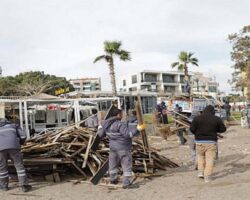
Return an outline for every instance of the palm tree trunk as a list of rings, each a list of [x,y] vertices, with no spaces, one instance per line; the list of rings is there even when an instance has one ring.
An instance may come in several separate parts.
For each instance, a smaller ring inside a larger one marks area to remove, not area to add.
[[[192,92],[191,85],[188,73],[188,67],[186,63],[184,65],[184,78],[186,82],[188,88],[189,86],[190,88],[188,92],[187,91],[189,98],[191,95],[191,90]]]
[[[112,90],[112,94],[113,96],[117,96],[116,83],[116,79],[115,75],[114,66],[113,60],[114,59],[110,60],[108,64],[109,64],[110,75]]]
[[[185,62],[184,67],[184,72],[185,80],[188,81],[189,81],[188,70],[187,64]]]

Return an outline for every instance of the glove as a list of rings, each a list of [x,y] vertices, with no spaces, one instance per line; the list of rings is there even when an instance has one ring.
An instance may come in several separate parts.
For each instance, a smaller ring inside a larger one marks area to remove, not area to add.
[[[145,130],[145,125],[143,124],[141,125],[137,125],[137,129],[138,131],[142,131]]]
[[[98,130],[102,129],[102,126],[100,124],[98,127]]]
[[[20,141],[20,145],[24,145],[26,140],[27,139],[22,139],[21,137]]]

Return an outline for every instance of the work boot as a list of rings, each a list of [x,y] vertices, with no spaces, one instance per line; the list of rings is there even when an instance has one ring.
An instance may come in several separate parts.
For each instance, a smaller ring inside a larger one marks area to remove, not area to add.
[[[23,192],[27,192],[31,190],[32,186],[30,185],[24,185],[22,186],[21,187]]]
[[[198,178],[204,178],[204,174],[203,171],[198,171]]]
[[[9,190],[8,186],[0,186],[0,190],[4,191],[8,191]]]
[[[116,185],[119,183],[118,179],[114,179],[116,180],[111,180],[110,183]]]
[[[212,181],[212,180],[211,176],[205,176],[204,179],[205,183],[208,183]]]

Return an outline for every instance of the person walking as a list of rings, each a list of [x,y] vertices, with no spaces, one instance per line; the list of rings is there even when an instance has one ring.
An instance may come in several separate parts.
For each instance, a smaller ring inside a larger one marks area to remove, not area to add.
[[[182,129],[177,131],[177,136],[181,145],[184,145],[187,141],[187,140],[184,136],[184,132],[186,131]],[[182,111],[182,107],[180,106],[178,105],[180,104],[176,104],[174,110],[175,113],[174,114],[175,119],[178,119],[179,117],[178,112],[180,115]],[[179,126],[176,122],[175,124],[177,128]]]
[[[19,183],[23,192],[27,192],[31,190],[31,186],[28,184],[28,180],[25,168],[23,164],[23,161],[21,151],[21,144],[23,144],[26,139],[26,135],[22,130],[20,127],[15,124],[12,123],[5,119],[0,119],[0,188],[2,191],[6,191],[10,188],[9,187],[8,160],[9,158],[13,161],[18,177]]]
[[[217,145],[217,141],[218,133],[222,133],[226,131],[226,128],[222,121],[219,117],[215,116],[215,110],[213,106],[209,105],[204,110],[202,114],[194,118],[192,122],[190,127],[190,131],[195,135],[196,151],[197,158],[198,164],[198,177],[200,178],[204,178],[205,182],[210,182],[214,166],[214,161],[216,157]]]
[[[162,123],[164,124],[168,124],[169,122],[168,121],[167,110],[167,106],[165,102],[163,100],[160,105],[161,106],[162,114],[161,112],[162,118]]]
[[[223,108],[224,110],[225,108],[226,116],[226,120],[229,121],[231,114],[231,106],[228,101],[222,106]]]
[[[134,188],[131,182],[132,172],[132,152],[131,154],[132,146],[132,138],[138,135],[140,130],[144,130],[144,125],[137,125],[137,123],[133,125],[135,122],[135,120],[129,122],[129,124],[121,121],[123,116],[122,111],[123,110],[117,109],[113,111],[113,116],[110,118],[102,122],[101,126],[98,129],[98,135],[102,138],[106,136],[109,138],[110,153],[109,154],[109,170],[110,180],[111,184],[118,184],[118,168],[120,164],[122,166],[123,174],[123,189]]]

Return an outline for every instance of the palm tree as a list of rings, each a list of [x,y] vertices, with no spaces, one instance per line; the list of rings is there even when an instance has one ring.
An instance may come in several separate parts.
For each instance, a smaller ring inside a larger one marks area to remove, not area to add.
[[[117,56],[120,60],[124,61],[128,61],[131,60],[130,56],[130,52],[126,51],[121,49],[122,43],[121,41],[105,41],[104,44],[104,50],[105,54],[97,57],[95,58],[94,63],[98,62],[96,61],[104,60],[108,63],[110,74],[111,81],[112,91],[113,96],[117,96],[116,84],[116,80],[114,66],[114,57]]]
[[[182,70],[184,70],[185,80],[188,81],[189,81],[188,68],[188,64],[189,64],[193,65],[198,66],[198,59],[192,56],[195,54],[190,52],[181,51],[178,57],[178,61],[171,64],[172,68],[173,68],[177,67],[179,71],[180,70],[184,71]]]

